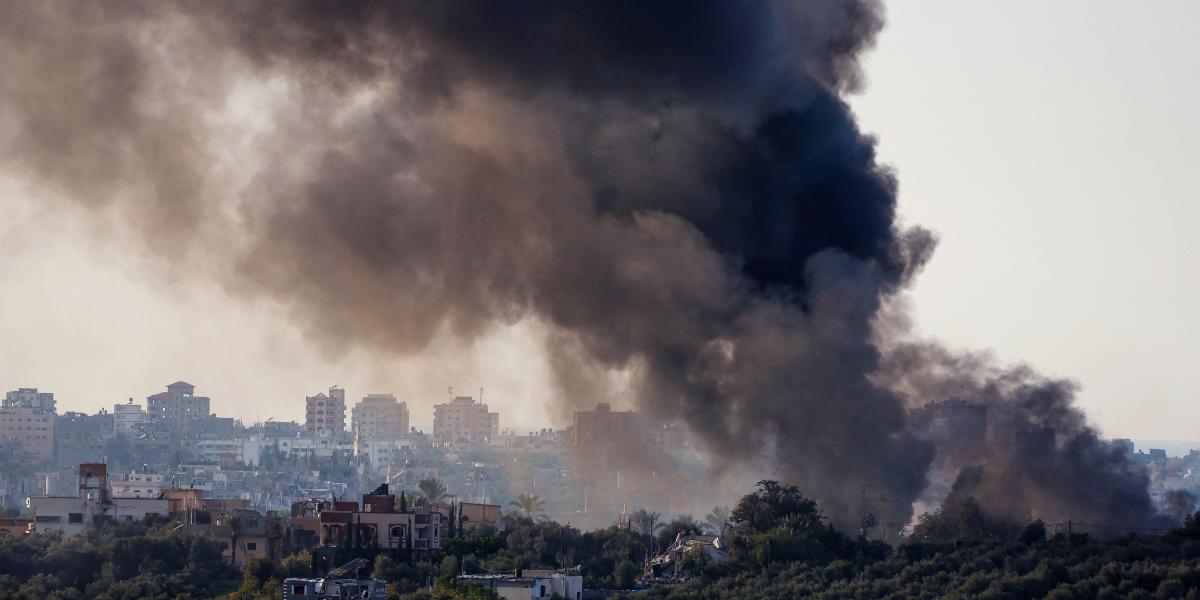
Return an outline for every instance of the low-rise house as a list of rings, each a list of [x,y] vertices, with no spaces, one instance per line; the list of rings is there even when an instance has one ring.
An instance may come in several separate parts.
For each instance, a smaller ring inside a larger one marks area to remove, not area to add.
[[[161,498],[112,498],[109,491],[105,464],[80,464],[79,468],[78,491],[77,496],[51,496],[29,497],[27,505],[34,515],[34,531],[38,533],[59,532],[68,537],[80,534],[97,518],[102,516],[127,521],[141,520],[150,517],[166,516],[169,511],[169,501]]]
[[[502,507],[498,505],[469,502],[461,502],[456,504],[461,526],[464,531],[486,526],[502,531]]]
[[[363,495],[362,503],[339,501],[310,501],[293,504],[290,536],[294,542],[315,538],[317,545],[327,547],[352,546],[365,546],[388,550],[409,550],[422,551],[440,548],[444,516],[438,512],[420,509],[401,511],[397,508],[396,497],[389,492],[385,483],[372,493]]]
[[[163,475],[154,473],[131,473],[118,476],[110,481],[111,494],[113,498],[159,498],[163,491]]]
[[[500,598],[507,600],[536,600],[554,598],[560,598],[568,600],[581,600],[583,592],[582,576],[553,570],[519,570],[514,574],[461,575],[455,578],[456,583],[477,585],[494,593]]]
[[[34,519],[26,517],[4,517],[0,519],[0,537],[7,537],[24,535],[28,533],[34,524]]]

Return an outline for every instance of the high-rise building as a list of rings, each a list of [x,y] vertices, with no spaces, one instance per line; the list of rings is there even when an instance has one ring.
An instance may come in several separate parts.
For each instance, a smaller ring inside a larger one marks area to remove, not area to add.
[[[457,396],[450,402],[435,406],[433,434],[438,441],[456,441],[465,440],[485,442],[497,436],[499,432],[499,413],[489,412],[488,405],[477,402],[474,398],[467,396]]]
[[[105,461],[105,448],[107,441],[114,436],[114,415],[102,410],[99,414],[91,415],[78,412],[69,412],[56,416],[54,432],[55,450],[55,463],[61,466],[71,466],[83,463],[97,463]]]
[[[316,436],[322,431],[327,431],[336,436],[342,436],[345,432],[345,390],[337,387],[331,387],[327,396],[324,392],[313,396],[306,397],[306,410],[305,431],[307,435]]]
[[[352,427],[356,440],[364,442],[376,439],[393,439],[404,435],[409,432],[409,412],[406,402],[400,402],[391,393],[386,394],[368,394],[357,403],[352,410]]]
[[[176,431],[185,433],[191,430],[197,423],[210,415],[210,398],[193,395],[196,387],[181,380],[167,386],[167,391],[152,395],[147,398],[148,412],[151,420],[161,423]]]
[[[56,412],[56,403],[53,393],[40,392],[35,388],[20,388],[14,391],[7,392],[2,406],[4,408],[28,408],[43,412]]]
[[[23,459],[36,464],[52,464],[54,457],[54,430],[56,415],[53,413],[23,406],[0,408],[0,443],[15,443],[18,450],[24,454]]]
[[[134,403],[131,397],[126,404],[114,404],[113,419],[113,426],[115,434],[131,437],[149,422],[149,414],[139,405]]]

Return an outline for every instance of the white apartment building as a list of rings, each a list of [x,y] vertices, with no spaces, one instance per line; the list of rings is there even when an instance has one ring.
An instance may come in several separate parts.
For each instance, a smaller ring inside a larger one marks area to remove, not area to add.
[[[267,443],[256,437],[244,439],[225,439],[203,440],[198,443],[198,447],[205,460],[221,464],[240,463],[253,466],[261,463],[262,450]]]
[[[310,435],[294,438],[279,438],[276,442],[278,450],[285,455],[302,454],[310,454],[315,456],[326,457],[331,456],[336,450],[353,451],[353,444],[336,439],[330,430],[323,430],[320,435]]]
[[[111,494],[113,498],[158,498],[162,491],[164,478],[162,474],[150,473],[132,473],[122,475],[110,481]]]
[[[134,403],[131,397],[127,403],[114,405],[113,416],[114,414],[114,433],[127,437],[131,437],[137,433],[150,419],[149,413],[140,405]]]
[[[372,439],[364,441],[355,441],[355,452],[358,457],[366,456],[374,472],[383,472],[395,462],[392,455],[406,448],[413,447],[416,442],[415,438],[395,438],[391,439]]]

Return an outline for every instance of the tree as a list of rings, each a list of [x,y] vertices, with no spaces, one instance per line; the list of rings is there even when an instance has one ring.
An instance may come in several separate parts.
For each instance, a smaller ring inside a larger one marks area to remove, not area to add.
[[[643,509],[639,509],[630,515],[629,520],[634,530],[644,535],[652,535],[664,526],[660,521],[661,516],[660,513]]]
[[[660,521],[661,516],[660,513],[643,509],[639,509],[630,515],[630,522],[634,530],[648,538],[651,554],[655,553],[654,546],[655,542],[654,535],[664,525]]]
[[[428,478],[420,481],[418,487],[428,504],[431,505],[441,500],[447,494],[447,487],[443,482],[436,478]]]
[[[544,506],[546,502],[538,496],[530,493],[522,493],[514,500],[509,503],[512,507],[516,509],[522,516],[530,518],[539,518],[545,516]]]
[[[631,561],[626,560],[618,563],[615,567],[613,573],[613,579],[618,589],[629,589],[633,587],[638,571],[636,566]]]
[[[711,535],[722,535],[730,520],[731,507],[727,505],[720,505],[713,508],[704,520],[704,530]]]
[[[793,531],[814,530],[822,525],[823,517],[815,501],[804,497],[794,485],[783,484],[772,480],[763,480],[758,483],[755,491],[741,498],[731,513],[731,521],[740,528],[752,531],[765,532],[781,525],[785,525]]]

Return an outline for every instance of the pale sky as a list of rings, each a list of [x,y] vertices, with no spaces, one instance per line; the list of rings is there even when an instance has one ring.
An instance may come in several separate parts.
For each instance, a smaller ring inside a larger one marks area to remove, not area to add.
[[[1024,361],[1049,374],[1073,378],[1082,385],[1081,405],[1108,436],[1196,440],[1200,409],[1189,376],[1200,360],[1196,336],[1200,277],[1193,260],[1200,245],[1187,229],[1200,215],[1191,167],[1198,162],[1200,87],[1200,4],[1193,2],[921,2],[892,3],[887,27],[867,61],[868,88],[852,100],[865,129],[879,135],[881,158],[899,171],[903,219],[937,231],[941,246],[911,295],[918,329],[957,348],[992,349],[1002,362]],[[131,396],[139,400],[182,378],[213,398],[214,412],[243,419],[302,419],[303,397],[339,383],[353,400],[369,392],[393,392],[409,403],[415,424],[431,423],[431,405],[445,399],[448,387],[473,396],[485,386],[485,401],[502,412],[502,426],[566,425],[548,409],[547,373],[532,326],[504,330],[470,348],[447,338],[421,358],[328,354],[306,342],[276,306],[232,300],[214,283],[169,270],[134,246],[96,233],[67,209],[45,209],[28,182],[0,179],[0,335],[0,388],[37,387],[57,393],[60,409],[95,411]]]

